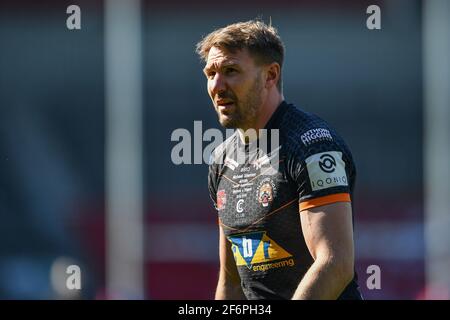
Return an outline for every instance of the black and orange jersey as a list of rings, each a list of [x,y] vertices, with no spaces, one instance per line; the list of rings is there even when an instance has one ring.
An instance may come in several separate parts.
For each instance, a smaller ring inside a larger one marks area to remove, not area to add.
[[[239,273],[243,290],[248,299],[291,299],[300,281],[313,262],[302,233],[299,211],[340,201],[351,202],[356,172],[350,151],[344,142],[328,124],[317,116],[300,110],[293,105],[282,102],[272,116],[259,138],[248,144],[242,143],[237,131],[213,152],[209,168],[208,183],[210,194],[219,215],[219,221],[231,246]],[[360,298],[355,272],[355,277],[339,298]]]

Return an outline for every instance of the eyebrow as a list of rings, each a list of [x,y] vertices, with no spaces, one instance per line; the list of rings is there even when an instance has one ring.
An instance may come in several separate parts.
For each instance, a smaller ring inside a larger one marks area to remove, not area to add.
[[[238,64],[234,62],[224,62],[224,63],[220,65],[220,70],[221,68],[230,67],[239,67],[239,64]],[[204,67],[203,72],[206,74],[209,70],[214,69],[213,65],[208,66],[208,65]]]

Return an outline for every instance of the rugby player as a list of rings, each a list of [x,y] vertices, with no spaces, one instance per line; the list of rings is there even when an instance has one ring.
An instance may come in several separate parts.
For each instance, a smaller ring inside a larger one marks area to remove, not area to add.
[[[209,168],[208,181],[210,195],[218,212],[220,237],[220,269],[215,299],[362,299],[357,283],[357,277],[354,267],[354,251],[352,197],[356,174],[351,152],[343,140],[329,124],[314,114],[308,113],[285,101],[282,90],[282,70],[284,55],[284,46],[275,28],[258,20],[232,24],[216,30],[204,37],[197,45],[197,52],[206,64],[203,71],[207,79],[207,89],[222,127],[237,129],[235,133],[214,151]],[[264,150],[260,149],[261,129],[267,129],[266,138],[277,133],[278,143],[275,149],[269,142]],[[244,161],[236,161],[236,155],[242,152],[247,154]],[[253,139],[247,132],[252,130],[258,133]]]

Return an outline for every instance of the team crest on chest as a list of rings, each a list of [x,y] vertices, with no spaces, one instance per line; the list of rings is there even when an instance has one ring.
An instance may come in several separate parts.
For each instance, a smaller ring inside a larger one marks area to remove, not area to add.
[[[267,207],[273,200],[275,196],[276,190],[276,186],[272,179],[270,178],[264,178],[259,184],[257,190],[257,197],[258,201],[263,207]]]

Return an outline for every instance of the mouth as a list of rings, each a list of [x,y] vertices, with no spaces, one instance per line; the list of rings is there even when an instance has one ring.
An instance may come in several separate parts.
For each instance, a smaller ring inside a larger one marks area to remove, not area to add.
[[[225,114],[225,115],[229,113],[234,105],[234,103],[235,102],[231,101],[220,100],[216,102],[218,110],[223,114]]]

